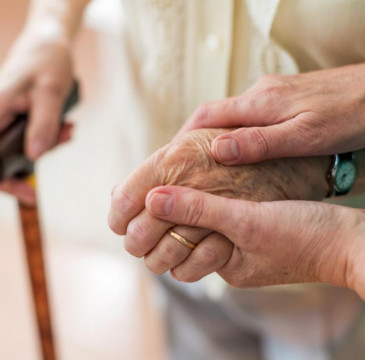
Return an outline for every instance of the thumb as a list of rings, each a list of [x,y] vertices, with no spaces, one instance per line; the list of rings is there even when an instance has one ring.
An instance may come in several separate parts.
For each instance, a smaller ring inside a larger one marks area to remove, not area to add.
[[[217,162],[227,165],[236,165],[256,163],[266,160],[277,158],[294,157],[298,157],[310,155],[316,155],[309,152],[311,148],[305,140],[305,137],[296,130],[291,122],[289,121],[280,124],[264,127],[241,128],[232,132],[226,133],[214,139],[211,149],[213,156]]]
[[[247,214],[253,212],[257,204],[252,202],[241,200],[235,200],[213,195],[200,191],[184,187],[174,186],[158,187],[150,191],[146,198],[146,208],[153,216],[173,223],[205,228],[213,230],[230,237],[232,236],[231,230],[236,228],[237,224],[242,223],[242,219],[254,217]]]
[[[165,221],[178,224],[204,228],[219,232],[238,244],[242,239],[253,238],[257,240],[266,238],[281,239],[286,238],[288,242],[297,239],[302,234],[302,241],[318,237],[327,231],[329,227],[337,227],[337,217],[340,207],[308,201],[279,201],[258,203],[239,199],[231,199],[214,195],[186,187],[176,186],[161,186],[153,189],[147,195],[145,205],[151,215]],[[322,223],[312,219],[320,219],[325,215],[331,222]]]

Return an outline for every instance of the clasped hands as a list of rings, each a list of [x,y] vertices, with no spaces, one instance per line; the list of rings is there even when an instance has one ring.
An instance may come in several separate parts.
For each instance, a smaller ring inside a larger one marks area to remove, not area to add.
[[[348,222],[344,228],[338,226],[342,217],[349,209],[311,202],[283,201],[288,199],[319,200],[326,194],[327,186],[325,174],[329,161],[329,157],[321,157],[273,160],[253,165],[227,166],[219,164],[213,159],[210,149],[213,139],[227,131],[202,129],[185,133],[176,138],[169,144],[152,155],[146,162],[130,175],[124,183],[113,189],[109,224],[113,231],[125,237],[125,249],[135,257],[143,257],[147,267],[156,274],[161,274],[169,270],[175,279],[186,282],[196,281],[213,272],[217,272],[227,283],[237,287],[246,287],[314,281],[325,281],[341,285],[348,284],[352,275],[347,272],[353,271],[348,266],[349,251],[356,251],[355,243],[352,249],[344,248],[343,243],[346,233],[356,226],[362,227],[363,212],[357,211],[352,222]],[[181,244],[166,233],[169,228],[198,246],[193,250]]]
[[[363,93],[364,64],[291,76],[268,75],[239,97],[202,105],[187,122],[178,136],[167,146],[154,154],[121,185],[114,189],[109,219],[112,229],[121,234],[126,234],[125,245],[130,254],[145,258],[146,265],[154,272],[161,273],[171,269],[171,275],[182,281],[195,281],[212,272],[217,272],[230,284],[241,287],[308,281],[324,281],[353,288],[365,298],[363,227],[364,215],[362,211],[309,202],[281,201],[290,199],[301,200],[321,200],[328,190],[325,175],[329,165],[329,157],[297,158],[301,156],[324,155],[365,148],[365,105]],[[64,42],[49,44],[23,34],[14,46],[0,72],[0,131],[13,119],[15,113],[29,111],[31,116],[27,132],[25,148],[28,156],[34,160],[56,143],[60,110],[72,83],[72,65],[70,48]],[[0,189],[16,195],[23,203],[34,204],[34,192],[24,183],[9,179],[0,185]],[[170,228],[198,246],[193,251],[171,238],[166,232]],[[67,125],[60,136],[59,142],[67,141],[71,135],[71,126]],[[264,160],[287,157],[295,158],[257,163]],[[239,128],[234,131],[216,130],[212,128]]]
[[[186,282],[196,281],[213,272],[217,272],[228,284],[240,288],[300,282],[325,282],[354,289],[365,299],[365,248],[363,239],[365,234],[365,215],[363,211],[312,201],[323,199],[328,190],[326,175],[330,162],[329,156],[266,160],[281,156],[301,156],[330,154],[335,146],[347,151],[348,138],[360,133],[361,125],[355,122],[342,131],[343,138],[335,132],[336,124],[330,122],[336,114],[327,112],[330,102],[316,86],[312,87],[310,75],[305,74],[293,77],[267,77],[257,83],[243,98],[232,99],[205,105],[196,112],[172,142],[154,154],[122,184],[113,189],[109,224],[113,231],[125,237],[125,248],[134,256],[144,258],[147,267],[158,275],[169,270],[175,279]],[[226,127],[253,126],[254,110],[259,112],[260,106],[267,111],[256,114],[262,128],[242,128],[235,131],[210,129],[227,123]],[[352,111],[355,120],[361,101],[353,95],[341,109],[343,117]],[[236,147],[225,141],[222,148],[216,140],[234,139],[240,151],[246,145],[245,152],[233,161],[227,161],[220,155],[235,154]],[[170,229],[196,245],[194,251],[172,238],[166,231]],[[332,80],[331,99],[340,101],[338,92],[340,85]],[[326,130],[330,130],[337,136],[319,148]],[[301,134],[312,149],[303,150]],[[316,125],[316,116],[329,122]],[[316,140],[312,125],[321,130]],[[359,134],[355,149],[363,146]],[[286,119],[277,117],[283,107]],[[327,73],[320,74],[326,87]],[[321,95],[325,114],[320,114]],[[250,166],[246,163],[267,160]],[[277,149],[273,154],[267,149]]]

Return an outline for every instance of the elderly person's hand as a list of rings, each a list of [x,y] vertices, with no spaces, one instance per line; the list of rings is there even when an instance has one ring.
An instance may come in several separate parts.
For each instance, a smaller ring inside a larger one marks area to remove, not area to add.
[[[160,274],[181,264],[192,251],[165,233],[175,224],[156,219],[145,210],[145,198],[150,190],[161,185],[179,185],[230,198],[257,201],[267,201],[288,199],[319,200],[323,198],[329,189],[325,177],[330,161],[328,157],[277,160],[249,166],[227,167],[216,163],[211,156],[210,149],[211,143],[215,137],[225,132],[224,130],[198,130],[184,134],[151,156],[146,162],[130,175],[124,183],[114,188],[109,221],[111,228],[118,234],[125,235],[125,246],[128,252],[137,257],[145,256],[146,265],[154,272]],[[177,225],[173,230],[195,244],[200,243],[200,251],[195,251],[196,256],[200,257],[200,261],[209,264],[204,268],[207,274],[223,266],[232,248],[231,242],[227,240],[223,245],[220,235],[208,229],[200,229]],[[222,255],[222,264],[210,263],[212,256],[203,252],[208,248],[215,247],[215,251]],[[194,281],[205,275],[198,272],[180,276],[181,280]]]
[[[29,206],[33,206],[36,202],[36,195],[34,186],[29,183],[29,182],[14,178],[9,178],[0,183],[0,190],[15,196],[22,204]],[[65,123],[62,127],[59,133],[57,141],[57,145],[68,142],[71,139],[73,130],[73,124],[69,123]]]
[[[14,45],[0,70],[0,131],[9,125],[17,114],[29,112],[30,118],[26,133],[25,151],[28,157],[34,160],[58,143],[63,142],[70,138],[71,126],[67,125],[60,135],[59,130],[59,122],[63,104],[68,93],[71,88],[73,76],[70,45],[63,40],[43,38],[42,34],[36,34],[24,32]],[[26,183],[12,179],[0,184],[0,189],[16,195],[21,201],[30,205],[34,202],[34,192]]]
[[[228,247],[227,238],[233,243],[229,251],[218,253],[213,243],[204,250],[210,257],[209,262],[215,262],[218,274],[232,286],[243,288],[279,284],[307,282],[325,282],[354,289],[365,301],[365,211],[313,202],[293,201],[264,202],[258,203],[240,200],[233,200],[182,187],[166,186],[154,189],[147,195],[146,208],[151,214],[165,221],[177,224],[206,228],[218,232],[216,242]],[[206,262],[201,258],[199,245],[191,254],[185,262],[174,270],[175,276],[179,279],[181,274],[188,274],[194,272],[205,273]]]
[[[295,75],[266,75],[241,96],[202,105],[191,117],[180,131],[202,128],[242,128],[220,136],[212,144],[212,154],[218,162],[228,165],[247,164],[275,158],[309,156],[339,153],[365,148],[365,112],[364,91],[365,65],[361,64]]]

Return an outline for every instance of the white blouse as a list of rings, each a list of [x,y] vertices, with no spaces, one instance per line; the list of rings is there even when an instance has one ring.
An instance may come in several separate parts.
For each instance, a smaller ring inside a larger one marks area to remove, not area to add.
[[[300,72],[333,67],[365,61],[365,0],[360,0],[124,0],[127,22],[127,47],[136,87],[143,102],[147,116],[149,153],[167,143],[197,106],[204,102],[241,94],[261,76],[268,73],[294,74]],[[318,333],[312,331],[313,319],[320,321],[321,312],[331,303],[333,320],[331,332],[321,335],[324,343],[330,338],[339,338],[344,329],[349,328],[361,307],[361,303],[353,293],[344,289],[334,289],[321,286],[306,287],[300,286],[284,288],[296,290],[287,292],[260,290],[241,292],[228,287],[223,293],[222,282],[212,281],[208,279],[203,283],[206,293],[219,297],[223,296],[236,317],[247,304],[257,312],[256,316],[244,315],[245,321],[268,332],[318,345]],[[345,303],[347,312],[337,311]],[[187,291],[195,291],[198,287],[191,285]],[[295,311],[287,313],[295,303]],[[301,326],[297,326],[298,320],[302,315]],[[259,295],[266,291],[264,298]]]
[[[166,143],[186,119],[200,103],[240,94],[265,73],[277,73],[288,74],[361,62],[365,59],[365,44],[363,36],[365,32],[365,1],[359,0],[181,0],[123,0],[127,14],[129,54],[134,68],[139,90],[143,96],[151,124],[154,128],[156,136],[151,145],[151,151]]]

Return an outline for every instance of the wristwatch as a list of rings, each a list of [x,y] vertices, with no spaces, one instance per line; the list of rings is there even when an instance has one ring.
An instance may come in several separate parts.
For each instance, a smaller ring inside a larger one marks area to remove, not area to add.
[[[329,191],[326,197],[335,196],[347,195],[352,188],[356,180],[357,176],[357,166],[356,159],[354,153],[350,152],[349,153],[339,154],[334,154],[332,164],[329,170],[327,175],[327,179],[329,184]]]

